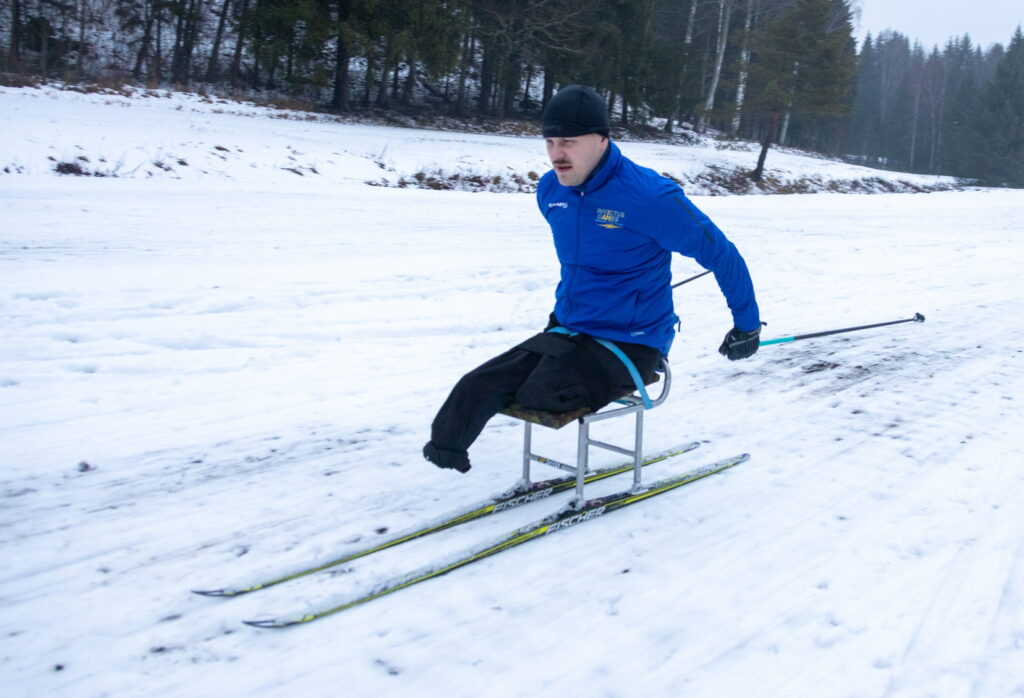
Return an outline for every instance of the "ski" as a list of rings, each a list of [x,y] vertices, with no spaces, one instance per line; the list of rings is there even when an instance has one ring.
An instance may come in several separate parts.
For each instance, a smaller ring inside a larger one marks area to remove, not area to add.
[[[378,552],[493,514],[544,499],[554,494],[573,489],[577,483],[573,475],[530,483],[526,486],[517,485],[490,499],[449,514],[430,523],[394,536],[370,546],[346,553],[334,559],[257,582],[239,586],[208,590],[192,590],[196,594],[213,597],[234,597],[260,590],[317,573]],[[635,464],[631,462],[592,471],[584,480],[587,484],[632,471]],[[699,442],[694,442],[648,457],[640,464],[645,467],[693,450],[700,446]]]
[[[317,610],[312,610],[298,616],[242,621],[248,625],[260,628],[282,628],[311,622],[353,608],[414,585],[446,574],[462,567],[533,540],[586,522],[725,470],[748,460],[750,454],[740,454],[691,471],[655,482],[637,492],[627,491],[589,500],[578,506],[568,506],[548,516],[513,531],[493,541],[465,551],[442,563],[431,565],[405,575],[381,582],[369,592]]]

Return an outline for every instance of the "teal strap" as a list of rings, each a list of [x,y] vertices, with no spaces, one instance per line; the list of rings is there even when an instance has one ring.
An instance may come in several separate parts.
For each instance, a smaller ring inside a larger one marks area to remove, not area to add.
[[[565,327],[561,326],[551,327],[547,332],[566,335],[571,336],[576,336],[579,332],[572,331]]]
[[[653,406],[648,394],[643,380],[637,368],[627,354],[611,341],[595,337],[591,338],[606,348],[610,351],[621,361],[631,377],[640,396],[645,409],[651,409]],[[561,326],[550,328],[549,332],[571,336],[577,335],[578,333]]]
[[[611,341],[593,337],[594,340],[611,351],[623,364],[629,373],[640,395],[645,409],[651,409],[653,405],[650,399],[643,381],[638,370],[627,354]]]

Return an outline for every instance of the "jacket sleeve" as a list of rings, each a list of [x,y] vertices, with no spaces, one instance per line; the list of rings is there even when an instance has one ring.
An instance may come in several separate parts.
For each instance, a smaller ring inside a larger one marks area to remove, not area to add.
[[[536,202],[539,210],[544,217],[547,218],[547,212],[545,202],[550,198],[552,185],[553,169],[540,178],[536,192]]]
[[[648,234],[663,248],[693,258],[704,268],[712,271],[732,313],[734,325],[745,332],[760,327],[760,316],[750,275],[744,260],[736,248],[716,225],[686,197],[678,187],[666,181],[666,186],[659,191],[652,204],[643,209],[642,232]]]

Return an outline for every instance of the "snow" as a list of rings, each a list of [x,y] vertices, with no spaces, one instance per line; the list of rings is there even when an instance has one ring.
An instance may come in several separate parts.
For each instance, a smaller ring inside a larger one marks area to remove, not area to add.
[[[431,178],[446,188],[526,191],[549,168],[542,148],[537,148],[535,134],[528,137],[347,124],[341,128],[337,117],[276,109],[186,93],[131,89],[84,92],[47,85],[31,89],[0,88],[4,110],[0,117],[7,142],[0,154],[0,173],[50,174],[58,163],[72,163],[88,174],[126,178],[195,179],[290,185],[298,178],[316,179],[320,185],[372,182],[382,186],[431,186]],[[756,165],[758,145],[701,138],[692,148],[648,142],[620,142],[626,155],[682,182],[691,194],[726,194],[723,180]],[[851,190],[955,189],[954,178],[886,172],[776,148],[768,156],[766,179],[798,191],[827,189],[829,181]],[[74,109],[74,123],[67,123],[68,109]],[[137,137],[142,128],[147,138]]]
[[[715,351],[730,317],[715,283],[703,278],[675,292],[684,327],[673,348],[674,394],[646,417],[645,446],[654,452],[699,438],[702,448],[651,468],[651,480],[745,451],[753,458],[732,470],[309,626],[283,631],[252,630],[238,621],[290,613],[347,595],[545,515],[562,501],[542,501],[295,582],[229,601],[197,597],[188,590],[241,583],[336,554],[501,491],[518,477],[521,429],[511,418],[496,417],[473,448],[470,474],[436,470],[418,455],[435,411],[461,373],[533,333],[545,323],[558,273],[548,231],[530,195],[371,187],[363,182],[437,166],[545,171],[537,139],[433,132],[270,117],[264,108],[210,104],[183,97],[127,97],[0,89],[0,166],[20,168],[0,178],[0,543],[6,562],[0,576],[0,660],[7,696],[278,695],[556,696],[590,692],[607,696],[1024,697],[1024,472],[1021,459],[1022,352],[1015,332],[1021,305],[1021,191],[974,190],[928,194],[694,197],[740,248],[751,267],[769,337],[925,315],[927,322],[765,347],[751,361],[728,363]],[[78,145],[95,168],[102,156],[122,177],[59,177],[46,157],[72,158]],[[576,438],[571,428],[535,431],[539,451],[571,460]],[[626,143],[624,149],[643,164],[688,157],[681,146]],[[791,156],[790,167],[827,174],[846,165]],[[597,438],[627,440],[629,424],[601,423]],[[151,166],[153,152],[189,161],[172,173]],[[677,258],[677,280],[700,271],[691,260]],[[592,487],[593,495],[626,486],[621,478]],[[596,451],[594,466],[618,463],[622,457]],[[302,177],[282,166],[316,167]]]

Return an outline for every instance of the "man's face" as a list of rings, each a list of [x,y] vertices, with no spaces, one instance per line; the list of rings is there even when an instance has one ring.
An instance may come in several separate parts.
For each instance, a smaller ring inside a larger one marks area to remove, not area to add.
[[[565,138],[546,138],[547,152],[559,182],[565,186],[578,186],[586,180],[603,155],[608,145],[608,138],[599,134],[588,134],[580,136]]]

